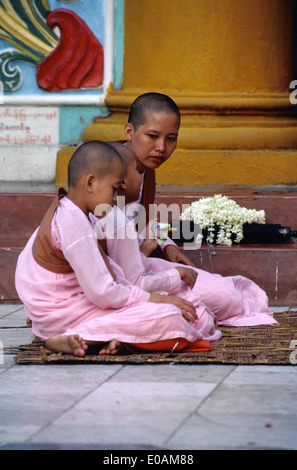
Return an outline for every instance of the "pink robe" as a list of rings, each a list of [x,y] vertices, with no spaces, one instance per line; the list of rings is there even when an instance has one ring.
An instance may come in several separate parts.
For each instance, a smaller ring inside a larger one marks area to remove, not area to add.
[[[127,280],[122,268],[110,258],[110,262],[117,277],[116,282],[112,277],[98,249],[97,239],[90,221],[81,210],[66,197],[59,201],[59,205],[51,224],[51,233],[53,245],[61,250],[75,272],[67,274],[56,274],[45,269],[36,262],[32,254],[32,247],[37,231],[36,229],[18,259],[15,278],[17,291],[28,316],[32,321],[33,333],[42,339],[57,335],[78,334],[86,340],[105,342],[115,339],[127,343],[149,343],[168,339],[183,338],[191,342],[202,339],[215,340],[221,338],[221,332],[215,328],[214,314],[191,292],[187,293],[196,306],[198,320],[194,323],[187,322],[183,317],[180,309],[171,304],[160,304],[148,302],[150,294],[145,290]],[[166,275],[166,284],[172,291],[180,291],[184,289],[175,269],[169,269]]]
[[[266,293],[252,281],[245,277],[239,275],[224,277],[218,274],[212,274],[200,269],[194,268],[198,275],[195,285],[191,291],[182,281],[180,285],[171,283],[174,267],[181,265],[158,258],[147,258],[139,251],[139,244],[133,220],[129,220],[119,208],[114,208],[105,220],[95,226],[98,230],[102,227],[107,238],[108,255],[122,268],[126,279],[148,292],[152,292],[156,290],[164,290],[175,295],[179,295],[193,302],[205,305],[214,316],[216,325],[243,326],[251,326],[265,324],[277,324],[272,312],[268,307],[268,299]]]

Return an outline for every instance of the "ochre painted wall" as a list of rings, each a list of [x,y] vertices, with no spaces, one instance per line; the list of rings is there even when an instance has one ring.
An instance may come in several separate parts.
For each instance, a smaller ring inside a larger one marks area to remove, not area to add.
[[[150,0],[126,0],[125,45],[125,88],[142,90],[153,88],[166,90],[170,93],[192,94],[261,93],[287,92],[292,72],[290,65],[292,61],[292,2],[288,0]]]

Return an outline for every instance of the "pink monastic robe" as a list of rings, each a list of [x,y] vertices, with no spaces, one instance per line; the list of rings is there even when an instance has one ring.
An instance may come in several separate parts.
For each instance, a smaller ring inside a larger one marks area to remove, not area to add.
[[[182,338],[192,342],[203,339],[216,340],[221,337],[221,332],[215,328],[213,313],[197,298],[193,298],[199,319],[194,323],[187,322],[183,317],[180,309],[171,304],[160,304],[148,302],[150,294],[146,291],[126,280],[124,272],[119,265],[109,258],[113,270],[116,275],[115,281],[98,249],[98,242],[90,221],[81,210],[66,197],[60,200],[51,222],[51,237],[53,246],[61,252],[74,271],[62,274],[49,271],[36,262],[32,253],[32,248],[38,229],[33,234],[19,257],[16,270],[16,288],[28,316],[32,321],[33,333],[42,339],[58,335],[79,334],[83,339],[101,342],[116,340],[127,343],[149,343],[176,338]],[[180,281],[174,270],[168,276],[170,283],[178,288]]]
[[[176,273],[174,276],[175,266],[181,265],[158,258],[146,257],[139,251],[139,244],[133,220],[129,220],[118,208],[114,207],[113,211],[108,215],[105,221],[105,232],[107,239],[107,247],[109,256],[122,268],[126,279],[148,292],[152,292],[156,290],[165,290],[170,294],[182,296],[195,304],[205,305],[214,317],[217,325],[242,326],[248,326],[266,324],[277,324],[272,312],[268,307],[268,301],[266,293],[252,281],[245,277],[239,275],[226,277],[216,274],[212,274],[197,268],[193,268],[198,274],[196,282],[192,290],[182,282],[178,285]],[[171,282],[175,278],[175,283]]]

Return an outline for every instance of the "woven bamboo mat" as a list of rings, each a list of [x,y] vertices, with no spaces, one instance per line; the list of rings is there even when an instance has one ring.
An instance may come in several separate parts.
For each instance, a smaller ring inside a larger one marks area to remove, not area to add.
[[[280,325],[274,326],[240,327],[219,327],[223,334],[220,340],[211,343],[213,348],[211,351],[192,352],[184,353],[158,353],[124,354],[114,356],[110,355],[101,356],[96,352],[89,354],[82,358],[60,353],[53,353],[46,348],[44,343],[36,338],[30,345],[23,345],[16,348],[15,360],[19,364],[78,363],[118,363],[141,364],[148,363],[152,364],[169,363],[197,364],[206,363],[243,364],[292,364],[292,354],[297,346],[297,312],[284,312],[274,315]],[[292,341],[296,341],[296,345],[292,345]]]

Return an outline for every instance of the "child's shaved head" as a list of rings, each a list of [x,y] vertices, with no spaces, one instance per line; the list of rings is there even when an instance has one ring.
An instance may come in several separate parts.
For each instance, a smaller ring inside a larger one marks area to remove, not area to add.
[[[109,141],[111,142],[106,142],[115,149],[119,154],[124,162],[127,166],[134,162],[135,162],[136,157],[134,151],[122,143],[118,141]]]
[[[171,98],[164,94],[151,92],[139,96],[132,104],[130,110],[128,122],[133,125],[135,131],[142,125],[146,122],[146,112],[151,111],[157,113],[163,112],[170,113],[175,113],[177,116],[180,124],[180,114],[179,109],[175,102]]]
[[[75,151],[70,160],[68,166],[68,186],[75,186],[82,175],[88,172],[94,171],[100,178],[104,178],[108,174],[112,172],[114,162],[121,162],[124,167],[125,165],[120,155],[115,149],[103,141],[94,141],[90,141],[83,144]]]
[[[118,196],[125,196],[125,204],[137,201],[139,198],[142,181],[142,175],[143,171],[138,170],[138,162],[135,154],[133,150],[120,142],[112,141],[114,142],[108,142],[111,146],[115,148],[121,156],[126,166],[126,173],[124,181],[124,185],[118,191]]]

